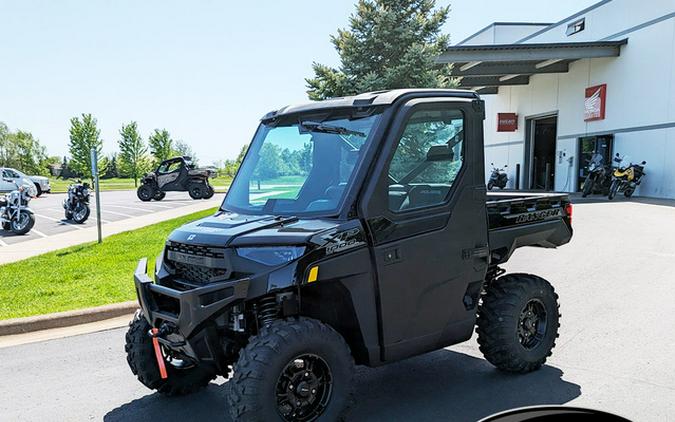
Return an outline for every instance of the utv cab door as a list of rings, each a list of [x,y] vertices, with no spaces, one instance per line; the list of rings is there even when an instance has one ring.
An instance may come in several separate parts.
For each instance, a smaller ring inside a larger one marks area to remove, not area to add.
[[[447,346],[470,338],[475,322],[476,308],[488,260],[482,132],[482,102],[453,98],[412,99],[401,106],[392,122],[362,202],[362,208],[371,237],[379,294],[381,358],[386,362]]]
[[[186,170],[183,161],[179,159],[173,159],[175,160],[166,161],[157,169],[157,181],[159,188],[166,191],[177,190],[181,190],[180,184],[185,177],[181,174]]]

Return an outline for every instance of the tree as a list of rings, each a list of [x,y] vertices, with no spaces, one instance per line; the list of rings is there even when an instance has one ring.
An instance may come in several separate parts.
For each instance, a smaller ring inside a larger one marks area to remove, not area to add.
[[[46,167],[42,164],[47,158],[46,149],[40,143],[30,132],[19,130],[15,132],[10,131],[4,123],[0,122],[0,167],[12,167],[28,174],[47,174]]]
[[[359,0],[356,6],[356,12],[350,16],[349,29],[339,29],[336,35],[331,36],[331,41],[340,56],[341,66],[337,69],[313,62],[314,77],[306,79],[309,99],[317,100],[385,89],[404,88],[444,88],[456,86],[456,81],[451,76],[451,65],[437,65],[434,60],[449,46],[449,36],[441,34],[441,30],[448,17],[449,6],[435,9],[435,0]]]
[[[126,176],[133,178],[136,188],[138,185],[138,180],[141,175],[149,169],[149,161],[146,156],[148,150],[141,137],[138,132],[137,123],[133,121],[126,125],[123,125],[120,131],[120,137],[118,144],[120,150],[119,159],[119,166],[122,173]]]
[[[258,181],[258,189],[260,190],[261,180],[267,180],[275,178],[283,174],[285,168],[285,164],[282,159],[281,154],[281,149],[278,145],[270,143],[265,143],[260,150],[259,155],[259,159],[255,169],[253,175]]]
[[[91,153],[91,148],[96,150],[99,158],[98,165],[99,169],[102,160],[101,153],[103,142],[100,138],[100,131],[97,127],[97,120],[90,114],[82,114],[82,118],[74,117],[71,120],[70,135],[70,142],[69,147],[71,158],[68,166],[75,172],[84,177],[91,176],[92,172]]]
[[[173,148],[175,153],[178,155],[191,157],[193,162],[196,164],[197,160],[192,149],[190,145],[185,142],[181,140],[177,140],[175,143]]]
[[[153,133],[149,138],[149,144],[150,150],[157,164],[171,157],[173,153],[173,141],[170,136],[169,132],[165,129],[160,130],[156,128]]]
[[[100,176],[104,179],[107,179],[120,177],[120,174],[118,165],[117,154],[113,154],[109,157],[105,157],[105,168],[102,167],[100,171],[104,175]]]

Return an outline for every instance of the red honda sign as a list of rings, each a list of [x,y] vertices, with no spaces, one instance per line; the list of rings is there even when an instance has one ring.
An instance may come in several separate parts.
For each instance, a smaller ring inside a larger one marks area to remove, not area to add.
[[[497,132],[515,132],[518,127],[518,115],[515,113],[497,113]]]
[[[586,88],[585,92],[584,113],[584,120],[587,121],[601,120],[605,118],[606,91],[607,87],[606,83],[592,87]]]

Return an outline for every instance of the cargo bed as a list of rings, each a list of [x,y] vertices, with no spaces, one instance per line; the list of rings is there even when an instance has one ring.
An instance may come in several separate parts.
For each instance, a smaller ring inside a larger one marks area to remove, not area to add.
[[[572,207],[568,194],[562,193],[515,191],[488,193],[486,201],[488,218],[489,238],[489,244],[491,256],[491,264],[496,265],[506,262],[516,248],[524,246],[535,246],[553,248],[568,243],[572,236],[571,218],[572,214]]]

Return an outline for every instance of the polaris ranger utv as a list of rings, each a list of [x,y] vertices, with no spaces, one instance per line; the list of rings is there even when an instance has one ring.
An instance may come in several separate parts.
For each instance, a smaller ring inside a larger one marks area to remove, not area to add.
[[[137,190],[137,196],[141,201],[162,200],[165,196],[167,191],[188,191],[189,195],[192,199],[210,199],[214,194],[214,189],[209,183],[209,177],[215,177],[215,173],[211,170],[202,168],[195,168],[191,161],[191,158],[186,156],[179,156],[162,161],[156,170],[145,174],[141,180],[141,185]]]
[[[354,365],[382,365],[468,340],[477,325],[478,343],[487,360],[503,371],[525,373],[541,367],[554,346],[559,325],[558,298],[548,281],[531,274],[507,274],[498,266],[507,261],[516,248],[526,246],[555,247],[567,243],[572,235],[572,207],[566,194],[516,192],[485,193],[483,139],[484,104],[475,92],[455,90],[391,90],[284,108],[265,114],[221,208],[214,214],[173,231],[155,265],[154,282],[146,274],[147,260],[141,260],[134,275],[140,307],[126,335],[126,353],[131,370],[145,386],[168,395],[191,393],[219,375],[230,377],[229,408],[233,419],[251,421],[337,420],[349,405]]]

